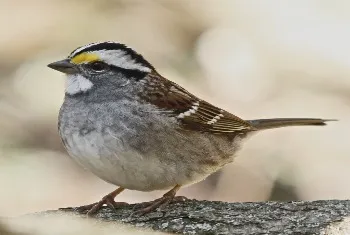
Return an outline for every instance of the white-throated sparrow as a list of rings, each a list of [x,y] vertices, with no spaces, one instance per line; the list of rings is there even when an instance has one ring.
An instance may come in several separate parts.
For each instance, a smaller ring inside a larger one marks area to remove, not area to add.
[[[106,196],[98,203],[80,207],[80,209],[89,209],[88,214],[93,214],[105,204],[115,208],[120,204],[114,201],[115,196],[125,189],[144,191],[171,189],[168,193],[141,209],[139,213],[145,213],[176,199],[175,195],[179,188],[202,180],[234,160],[234,154],[239,148],[242,138],[259,130],[295,125],[323,125],[329,120],[300,118],[244,120],[232,114],[196,97],[180,86],[161,76],[149,62],[133,50],[122,44],[114,42],[100,42],[86,45],[74,50],[66,59],[49,64],[51,68],[67,74],[67,81],[65,99],[59,114],[59,132],[65,147],[72,158],[103,180],[120,187]]]

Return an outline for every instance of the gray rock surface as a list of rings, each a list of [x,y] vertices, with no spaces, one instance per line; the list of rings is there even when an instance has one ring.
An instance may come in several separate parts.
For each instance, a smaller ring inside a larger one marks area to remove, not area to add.
[[[340,231],[340,233],[330,233],[329,227],[346,219],[350,214],[350,200],[335,200],[304,202],[306,201],[294,202],[268,202],[246,203],[231,203],[190,200],[185,202],[173,203],[161,210],[142,216],[131,216],[135,205],[126,206],[115,211],[105,207],[96,215],[96,219],[112,222],[115,221],[133,225],[142,228],[150,228],[159,231],[171,233],[186,234],[350,234],[350,231]],[[62,212],[73,212],[73,208],[67,208],[59,211]],[[48,211],[49,214],[60,212],[58,211]],[[76,214],[79,216],[85,216],[80,214]]]

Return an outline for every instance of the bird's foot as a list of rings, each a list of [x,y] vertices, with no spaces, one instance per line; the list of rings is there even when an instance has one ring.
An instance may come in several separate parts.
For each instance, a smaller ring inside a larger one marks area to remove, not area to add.
[[[108,195],[104,197],[98,202],[87,205],[81,206],[74,208],[74,211],[76,211],[80,213],[85,213],[87,210],[87,215],[88,217],[92,217],[94,215],[105,205],[115,211],[116,211],[116,209],[126,205],[128,205],[128,203],[124,202],[118,202],[114,201],[114,197],[113,199],[110,195]]]
[[[131,215],[140,215],[138,216],[144,215],[153,211],[157,209],[157,208],[162,209],[163,209],[169,204],[172,202],[183,202],[189,199],[183,196],[179,196],[171,195],[164,194],[163,197],[160,198],[150,202],[144,202],[136,205],[135,207],[140,207],[142,208],[137,210]]]

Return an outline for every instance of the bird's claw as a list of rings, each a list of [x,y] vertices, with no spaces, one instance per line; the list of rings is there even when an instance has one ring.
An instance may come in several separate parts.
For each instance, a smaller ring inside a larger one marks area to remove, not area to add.
[[[131,214],[131,216],[138,215],[136,216],[141,216],[156,210],[158,207],[161,211],[163,209],[172,202],[183,202],[189,199],[183,196],[176,196],[168,195],[164,195],[164,196],[160,198],[150,202],[146,202],[135,205],[134,210],[137,207],[141,206],[141,209],[137,210]]]
[[[104,205],[106,205],[115,212],[116,212],[116,209],[126,205],[128,205],[128,203],[124,202],[117,202],[113,199],[107,196],[103,198],[98,202],[87,205],[77,207],[73,208],[74,211],[80,213],[85,213],[87,210],[87,213],[86,213],[88,217],[91,217],[97,213],[103,206]]]

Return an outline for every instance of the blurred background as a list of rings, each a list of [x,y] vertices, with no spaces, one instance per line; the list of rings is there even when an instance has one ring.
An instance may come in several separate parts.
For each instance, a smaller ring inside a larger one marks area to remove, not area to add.
[[[57,131],[57,115],[64,96],[64,76],[46,67],[48,63],[64,58],[74,49],[89,42],[111,40],[125,43],[142,54],[166,77],[178,83],[199,96],[245,119],[277,117],[310,117],[335,118],[341,120],[324,127],[303,127],[272,130],[257,134],[246,141],[235,162],[201,183],[183,189],[178,193],[192,198],[233,202],[238,201],[342,199],[350,199],[349,177],[350,155],[350,1],[310,0],[306,1],[252,0],[43,0],[0,0],[0,121],[0,216],[15,216],[27,213],[70,206],[76,206],[95,202],[115,188],[82,169],[68,157],[60,142]],[[137,202],[155,199],[165,192],[144,193],[133,191],[127,191],[116,197],[118,201]]]

